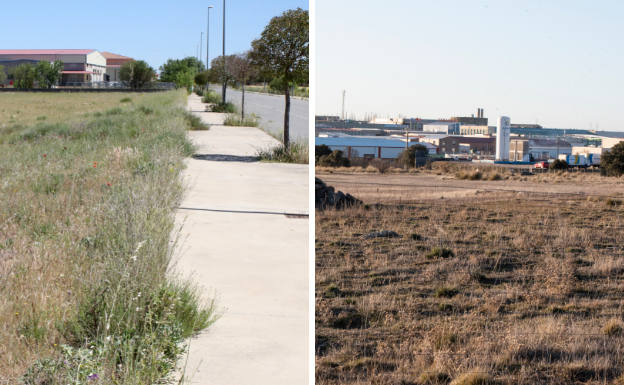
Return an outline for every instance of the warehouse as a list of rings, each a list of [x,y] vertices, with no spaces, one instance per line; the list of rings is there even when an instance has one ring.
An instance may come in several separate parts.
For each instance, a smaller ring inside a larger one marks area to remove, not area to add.
[[[134,59],[132,58],[116,54],[104,51],[105,52],[100,53],[105,57],[106,61],[106,73],[103,81],[114,82],[121,81],[120,74],[120,70],[123,65],[128,62],[134,61]]]
[[[315,141],[315,145],[326,145],[332,150],[340,150],[347,158],[371,158],[394,159],[406,148],[405,140],[400,138],[359,136],[318,136]],[[427,147],[429,154],[437,154],[437,147],[429,143],[417,142],[417,138],[410,141],[410,145],[419,144]]]
[[[60,83],[62,85],[75,85],[81,83],[86,83],[101,82],[105,80],[106,69],[106,58],[98,51],[91,49],[36,49],[32,50],[19,49],[15,50],[0,50],[0,64],[7,69],[26,63],[34,65],[41,61],[53,62],[59,60],[63,62],[64,66]]]

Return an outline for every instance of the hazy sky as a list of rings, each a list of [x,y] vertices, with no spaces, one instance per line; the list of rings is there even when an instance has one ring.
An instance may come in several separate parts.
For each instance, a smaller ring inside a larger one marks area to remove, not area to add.
[[[432,0],[426,1],[316,0],[316,106],[317,114],[340,114],[342,89],[346,90],[346,114],[376,113],[380,116],[414,116],[436,118],[476,114],[477,107],[483,107],[493,126],[498,115],[508,115],[513,123],[539,123],[546,127],[624,130],[624,1],[576,1],[564,0],[514,1]]]
[[[204,31],[203,57],[205,62],[206,42],[207,5],[213,5],[210,14],[210,60],[222,53],[222,22],[223,0],[206,1],[190,0],[137,0],[79,1],[73,0],[59,1],[35,0],[17,1],[1,0],[0,15],[0,49],[83,48],[112,52],[145,60],[156,69],[169,58],[181,58],[187,56],[195,56],[200,39],[200,32]],[[258,37],[270,19],[286,10],[300,7],[308,10],[308,0],[273,0],[267,1],[245,0],[226,0],[226,54],[239,53],[249,49],[251,41]]]

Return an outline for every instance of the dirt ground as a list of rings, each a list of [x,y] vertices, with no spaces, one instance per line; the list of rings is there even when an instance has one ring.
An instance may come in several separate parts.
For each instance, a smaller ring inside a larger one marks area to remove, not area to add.
[[[324,182],[365,201],[363,207],[316,212],[316,384],[450,384],[461,385],[492,384],[624,384],[624,310],[622,306],[624,282],[624,218],[624,185],[620,180],[593,174],[554,174],[523,177],[502,174],[500,180],[472,180],[435,171],[399,174],[316,173]],[[373,237],[366,235],[386,230],[397,236]]]

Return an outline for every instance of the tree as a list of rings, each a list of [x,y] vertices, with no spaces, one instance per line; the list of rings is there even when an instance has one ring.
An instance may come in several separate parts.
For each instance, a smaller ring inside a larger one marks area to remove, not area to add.
[[[195,75],[196,74],[205,70],[205,65],[194,57],[187,57],[183,59],[170,59],[164,64],[160,68],[161,73],[160,76],[161,81],[166,82],[173,82],[179,87],[185,87],[189,88],[192,87]],[[190,85],[187,83],[190,76]]]
[[[14,79],[14,84],[15,88],[22,89],[26,89],[33,88],[36,77],[36,73],[35,68],[32,64],[24,63],[16,67],[13,73]]]
[[[225,81],[227,85],[228,84],[234,85],[235,79],[231,71],[235,55],[226,55],[224,60],[224,56],[219,56],[212,60],[211,65],[209,80],[212,82],[217,83]]]
[[[244,119],[245,85],[252,77],[256,75],[258,71],[251,61],[249,57],[249,52],[233,56],[231,65],[227,65],[231,70],[232,75],[237,82],[241,85],[242,89],[241,114],[241,121]]]
[[[131,61],[124,64],[120,70],[120,76],[121,80],[129,84],[132,89],[139,89],[150,83],[155,78],[155,71],[144,61],[140,60],[138,61]]]
[[[35,68],[36,76],[37,83],[40,88],[52,88],[53,85],[56,85],[61,78],[62,71],[64,66],[62,61],[56,61],[53,62],[43,61],[38,62]]]
[[[428,151],[425,146],[420,144],[416,144],[411,146],[403,151],[399,155],[397,159],[400,164],[407,168],[415,167],[417,163],[425,164],[428,156]]]
[[[601,169],[601,174],[608,176],[621,176],[624,172],[624,140],[615,145],[609,150],[602,154],[600,165]]]
[[[0,65],[0,84],[4,84],[4,83],[7,79],[7,75],[5,71],[4,66]]]
[[[194,80],[195,84],[203,88],[204,87],[208,84],[209,79],[210,75],[210,70],[206,70],[201,72],[200,72],[195,75]]]
[[[259,67],[262,73],[274,77],[283,76],[284,80],[285,103],[284,124],[284,146],[288,149],[289,145],[290,83],[300,81],[307,82],[309,70],[309,20],[308,11],[299,8],[286,11],[280,16],[274,17],[265,28],[260,38],[253,41],[250,56],[253,63]]]

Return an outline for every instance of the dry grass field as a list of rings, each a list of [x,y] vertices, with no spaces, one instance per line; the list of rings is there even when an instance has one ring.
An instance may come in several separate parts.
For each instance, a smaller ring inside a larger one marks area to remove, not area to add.
[[[363,200],[366,206],[339,211],[316,212],[316,377],[318,385],[339,384],[624,384],[624,254],[623,185],[619,180],[592,174],[574,176],[554,174],[493,180],[466,180],[434,170],[403,175],[316,173],[324,181]],[[400,237],[365,238],[369,233],[384,230],[395,231]]]
[[[114,107],[138,104],[150,99],[149,94],[131,93],[58,93],[5,92],[4,92],[0,96],[0,130],[14,125],[27,126],[37,123],[49,123],[70,122],[83,119],[93,113],[107,110]]]

